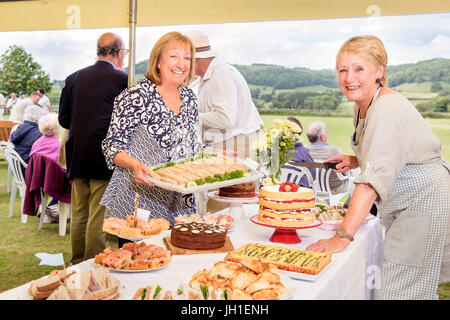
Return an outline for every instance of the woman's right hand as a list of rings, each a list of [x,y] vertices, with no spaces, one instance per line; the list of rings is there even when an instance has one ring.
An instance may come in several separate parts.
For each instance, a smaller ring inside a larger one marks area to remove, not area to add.
[[[125,151],[121,151],[116,154],[113,160],[114,163],[119,166],[130,169],[133,172],[136,184],[140,185],[155,186],[154,183],[147,179],[147,177],[150,173],[150,169],[143,163],[132,157]]]
[[[359,166],[357,159],[355,156],[341,154],[332,157],[324,161],[325,162],[338,162],[334,171],[340,173],[345,173],[352,169],[358,168]]]
[[[136,184],[139,185],[155,186],[155,183],[154,183],[147,179],[147,177],[150,173],[150,172],[149,168],[143,163],[139,162],[133,167],[133,172],[135,179]]]

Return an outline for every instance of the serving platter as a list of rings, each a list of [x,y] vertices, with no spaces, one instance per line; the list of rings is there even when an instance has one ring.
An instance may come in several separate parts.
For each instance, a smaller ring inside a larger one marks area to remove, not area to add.
[[[158,180],[149,176],[146,176],[147,179],[154,183],[158,186],[165,189],[174,191],[186,194],[200,192],[205,192],[212,189],[216,189],[233,185],[238,184],[256,181],[262,177],[262,174],[250,168],[250,176],[240,178],[227,180],[218,182],[208,183],[201,185],[193,187],[187,187],[181,186]]]
[[[149,269],[135,270],[117,269],[109,268],[99,264],[92,262],[92,266],[95,268],[102,267],[109,269],[109,271],[113,272],[124,273],[136,273],[149,272],[159,270],[164,268],[168,266],[171,262],[168,263],[168,264],[155,268]]]
[[[318,228],[319,229],[326,231],[336,231],[342,223],[343,221],[344,220],[326,221],[319,218],[316,219],[319,219],[323,222]],[[376,217],[371,214],[368,214],[368,215],[362,223],[362,224],[366,224],[371,220],[375,218]]]
[[[292,279],[305,281],[314,282],[318,280],[325,272],[326,274],[326,270],[330,268],[330,265],[332,265],[334,261],[334,256],[332,256],[332,260],[319,274],[315,275],[291,271],[283,270],[280,269],[278,270],[280,274],[288,277]]]
[[[289,277],[285,275],[280,272],[280,281],[285,287],[285,289],[281,295],[279,300],[288,300],[292,298],[296,292],[298,287],[298,284]],[[197,291],[201,296],[201,291],[199,290],[193,289],[189,284],[191,277],[187,278],[185,278],[182,283],[182,286],[184,286],[184,288],[189,288],[190,290]],[[216,296],[220,296],[220,292],[219,294]]]
[[[207,193],[208,197],[215,200],[220,202],[233,203],[240,203],[238,204],[247,203],[255,203],[259,201],[259,198],[256,193],[255,197],[247,198],[235,198],[219,196],[218,191],[211,191]]]
[[[108,233],[115,236],[131,241],[137,241],[146,240],[151,238],[157,235],[159,235],[159,233],[154,235],[144,236],[127,236],[121,235],[114,233],[110,232],[106,232]]]

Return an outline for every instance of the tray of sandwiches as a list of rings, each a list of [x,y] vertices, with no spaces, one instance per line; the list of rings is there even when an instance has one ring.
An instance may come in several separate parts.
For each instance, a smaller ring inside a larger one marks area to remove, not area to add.
[[[120,298],[124,292],[124,288],[120,281],[114,276],[110,274],[108,268],[99,268],[93,271],[88,270],[80,272],[75,266],[73,269],[69,268],[62,270],[53,270],[50,274],[39,279],[31,282],[30,287],[24,291],[20,298],[23,300],[115,300]]]
[[[238,262],[248,258],[255,259],[261,262],[274,264],[279,270],[279,272],[293,279],[309,281],[316,281],[334,261],[331,253],[325,252],[320,253],[291,248],[260,244],[246,244],[228,253],[224,259],[227,261]]]
[[[227,186],[255,181],[261,177],[260,173],[246,166],[241,158],[232,158],[216,153],[200,153],[198,155],[174,162],[169,162],[156,166],[150,167],[150,173],[147,177],[151,181],[160,187],[185,194],[209,190]]]
[[[147,239],[166,230],[170,230],[170,222],[164,218],[150,219],[147,221],[136,218],[132,215],[127,215],[125,219],[111,217],[104,219],[102,230],[106,232],[131,241],[135,241]]]
[[[140,242],[139,244],[129,243],[124,244],[122,248],[119,249],[107,248],[101,253],[96,255],[93,261],[94,267],[105,267],[113,271],[130,273],[152,271],[166,267],[171,262],[172,256],[172,252],[157,245]]]

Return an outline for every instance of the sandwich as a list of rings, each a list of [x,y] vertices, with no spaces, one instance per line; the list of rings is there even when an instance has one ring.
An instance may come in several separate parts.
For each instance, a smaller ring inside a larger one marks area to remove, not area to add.
[[[34,300],[40,300],[48,298],[62,283],[59,277],[55,275],[54,275],[43,278],[42,278],[31,283],[29,290],[30,295],[32,296]]]
[[[92,274],[90,270],[87,270],[80,273],[76,273],[72,275],[64,281],[64,285],[69,291],[70,295],[73,300],[79,300],[83,298],[89,291],[89,287],[91,284]]]
[[[47,299],[48,300],[71,300],[72,298],[72,297],[68,289],[63,285],[61,285],[55,290],[53,292]]]
[[[172,296],[171,292],[167,290],[163,290],[159,285],[154,286],[151,285],[144,288],[139,288],[136,292],[132,299],[133,300],[171,300]]]
[[[102,268],[98,268],[92,272],[92,277],[88,288],[90,292],[84,295],[83,300],[108,300],[117,299],[120,295],[119,293],[120,281],[115,277],[109,274],[109,270],[106,268],[100,267]]]

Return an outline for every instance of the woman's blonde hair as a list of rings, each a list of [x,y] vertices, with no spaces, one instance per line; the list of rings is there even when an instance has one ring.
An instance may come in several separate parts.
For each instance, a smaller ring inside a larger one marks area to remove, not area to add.
[[[160,61],[162,54],[166,49],[170,48],[176,44],[182,44],[189,48],[191,56],[191,61],[189,73],[187,78],[182,83],[181,87],[187,86],[194,77],[194,72],[195,68],[194,64],[195,58],[195,48],[193,44],[190,39],[186,36],[178,32],[168,32],[159,39],[152,49],[148,63],[147,71],[145,75],[147,79],[151,80],[153,82],[157,85],[161,85],[162,81],[159,70],[158,65]]]
[[[61,126],[59,124],[58,119],[58,115],[55,113],[51,113],[43,116],[38,120],[38,126],[41,133],[45,136],[57,136],[61,130]]]
[[[363,58],[367,60],[372,64],[378,69],[380,66],[384,66],[385,68],[382,78],[377,80],[378,83],[383,86],[386,86],[387,82],[386,75],[385,77],[388,60],[387,53],[384,46],[382,41],[378,38],[370,35],[364,36],[356,36],[349,39],[342,45],[336,57],[336,69],[338,69],[338,62],[341,55],[345,52],[350,52],[355,53],[359,55]]]

